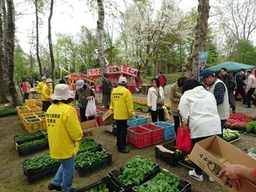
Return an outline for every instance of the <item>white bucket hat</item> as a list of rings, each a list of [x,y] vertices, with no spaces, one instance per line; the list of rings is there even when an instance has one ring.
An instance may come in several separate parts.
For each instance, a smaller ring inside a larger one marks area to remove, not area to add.
[[[52,79],[51,78],[47,78],[46,81],[46,83],[52,83]]]
[[[77,80],[76,83],[76,88],[78,89],[82,88],[85,84],[84,80]]]
[[[71,90],[70,90],[68,85],[64,84],[57,84],[54,89],[54,93],[51,97],[52,100],[66,100],[71,98],[72,99],[73,99],[73,95]]]
[[[46,76],[42,76],[41,78],[42,80],[46,80],[47,79]]]
[[[128,82],[127,81],[125,77],[120,77],[118,83],[118,84],[123,85],[124,85]]]

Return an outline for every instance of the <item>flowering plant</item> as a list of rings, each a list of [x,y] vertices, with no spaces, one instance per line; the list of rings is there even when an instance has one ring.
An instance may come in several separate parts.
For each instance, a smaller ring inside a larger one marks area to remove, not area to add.
[[[248,122],[252,121],[253,117],[242,113],[237,113],[233,114],[230,114],[230,116],[227,120],[225,124],[225,127],[229,127],[231,129],[240,129],[240,130],[245,128],[245,126]]]

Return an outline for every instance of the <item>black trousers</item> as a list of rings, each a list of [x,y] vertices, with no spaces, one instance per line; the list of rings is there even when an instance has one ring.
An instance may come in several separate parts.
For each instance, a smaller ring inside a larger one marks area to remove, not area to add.
[[[156,119],[159,119],[159,121],[164,121],[164,110],[162,109],[158,109],[160,110],[152,111],[153,110],[150,111],[151,113],[152,122],[157,122],[158,120]]]
[[[238,86],[235,93],[235,99],[237,97],[239,93],[241,94],[243,102],[243,104],[246,104],[247,100],[244,88],[239,86]]]
[[[43,105],[42,111],[46,112],[49,107],[51,104],[51,102],[47,101],[42,101]]]
[[[80,108],[80,116],[81,122],[85,122],[85,121],[94,119],[94,116],[91,116],[87,118],[85,115],[85,108]]]
[[[206,136],[208,137],[204,137],[193,139],[192,140],[192,147],[194,147],[194,145],[198,142],[207,138],[211,136]],[[195,171],[198,175],[202,175],[202,169],[195,164],[193,162],[193,164]]]
[[[177,130],[180,125],[180,117],[178,116],[173,116],[174,120],[174,126],[176,135],[177,137]]]
[[[251,101],[253,101],[253,104],[256,105],[256,98],[255,100],[252,96],[255,90],[255,88],[250,88],[248,92],[247,93],[247,106],[250,107],[251,107]]]
[[[126,142],[127,130],[128,126],[127,124],[127,120],[116,120],[117,128],[117,145],[118,149],[125,149]]]

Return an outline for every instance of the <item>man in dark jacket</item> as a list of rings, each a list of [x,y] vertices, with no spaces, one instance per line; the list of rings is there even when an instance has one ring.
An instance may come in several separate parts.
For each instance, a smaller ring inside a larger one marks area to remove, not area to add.
[[[240,93],[242,97],[243,103],[245,105],[247,104],[247,100],[246,96],[245,91],[246,84],[244,83],[245,77],[245,71],[244,69],[240,69],[239,74],[238,72],[236,76],[236,80],[237,88],[235,94],[235,98],[237,97],[239,93]]]
[[[229,103],[232,109],[232,112],[235,113],[236,105],[235,97],[234,95],[234,91],[236,87],[236,83],[234,81],[233,77],[229,74],[228,73],[227,69],[225,68],[221,68],[220,72],[221,78],[221,79],[225,84],[228,90]]]
[[[108,74],[104,74],[104,81],[103,79],[101,88],[103,97],[102,98],[102,102],[105,108],[108,109],[109,109],[110,103],[110,99],[111,93],[113,86],[109,79],[109,75]]]

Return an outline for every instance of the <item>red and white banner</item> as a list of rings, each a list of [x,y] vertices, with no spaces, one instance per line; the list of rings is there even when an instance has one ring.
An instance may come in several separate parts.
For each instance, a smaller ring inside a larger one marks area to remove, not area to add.
[[[122,65],[121,67],[121,71],[122,73],[130,75],[136,77],[138,73],[138,69],[133,68],[128,66]]]
[[[89,69],[87,72],[89,76],[100,76],[101,75],[100,70],[100,68],[95,68],[97,69]]]
[[[107,73],[110,74],[116,74],[121,72],[121,67],[119,66],[111,66],[107,67]]]

